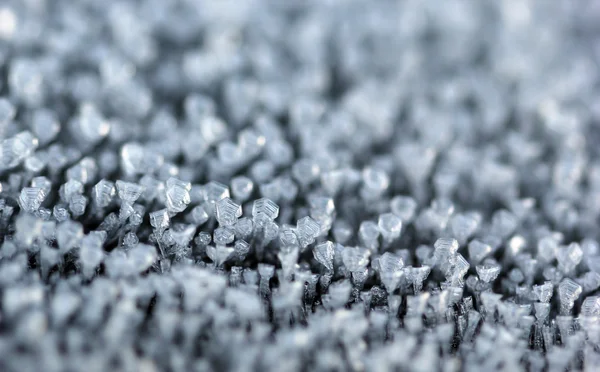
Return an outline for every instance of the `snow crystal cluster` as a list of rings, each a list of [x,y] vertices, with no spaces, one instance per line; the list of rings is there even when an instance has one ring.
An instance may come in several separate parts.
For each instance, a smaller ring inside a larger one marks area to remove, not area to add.
[[[600,2],[593,0],[296,0],[0,0],[0,371],[383,371],[597,371],[600,365]]]

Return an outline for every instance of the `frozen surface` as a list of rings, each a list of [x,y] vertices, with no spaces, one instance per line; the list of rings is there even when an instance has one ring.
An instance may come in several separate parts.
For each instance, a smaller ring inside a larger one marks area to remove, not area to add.
[[[600,5],[596,0],[305,0],[0,0],[0,371],[323,371],[598,371],[600,358]]]

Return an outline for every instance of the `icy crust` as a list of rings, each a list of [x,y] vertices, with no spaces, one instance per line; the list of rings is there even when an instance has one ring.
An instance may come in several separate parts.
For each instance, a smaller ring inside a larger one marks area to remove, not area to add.
[[[600,7],[595,0],[443,1],[104,0],[4,1],[0,1],[0,371],[457,371],[597,371],[600,365],[600,153],[598,149],[600,114]]]

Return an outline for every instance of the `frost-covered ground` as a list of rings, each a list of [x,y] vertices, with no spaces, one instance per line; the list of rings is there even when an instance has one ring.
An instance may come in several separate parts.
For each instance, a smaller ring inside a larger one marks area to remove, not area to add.
[[[593,0],[305,0],[2,0],[0,12],[0,371],[446,371],[597,371],[600,365],[600,2]]]

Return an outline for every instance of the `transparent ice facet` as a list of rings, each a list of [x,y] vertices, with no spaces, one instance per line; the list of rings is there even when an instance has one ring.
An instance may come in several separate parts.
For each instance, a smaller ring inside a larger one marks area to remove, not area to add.
[[[233,229],[226,227],[220,227],[216,229],[215,229],[214,233],[213,240],[217,246],[223,245],[227,245],[233,242],[235,238],[235,232]]]
[[[78,217],[83,215],[85,212],[88,203],[88,199],[86,196],[77,194],[77,195],[72,196],[69,202],[69,209],[74,217]]]
[[[183,255],[187,254],[187,248],[196,230],[195,226],[179,223],[173,225],[168,231],[168,240],[173,243],[176,247],[175,254]],[[163,237],[163,241],[167,239],[165,234]]]
[[[279,214],[279,206],[271,200],[266,198],[262,198],[254,201],[252,209],[252,215],[254,219],[261,218],[261,216],[271,221],[275,220]]]
[[[543,303],[548,303],[550,300],[553,294],[553,290],[554,286],[551,282],[548,281],[540,285],[534,285],[532,288],[533,293],[537,300]]]
[[[235,203],[232,199],[228,198],[224,198],[216,203],[216,216],[217,220],[221,226],[229,227],[235,225],[238,219],[242,214],[242,210],[241,205]]]
[[[592,317],[596,317],[600,316],[600,297],[598,296],[589,296],[584,300],[582,305],[581,308],[581,313],[582,315]]]
[[[81,195],[84,191],[84,187],[82,183],[76,180],[69,180],[64,184],[60,187],[59,192],[60,197],[63,202],[69,203],[72,198],[77,195]]]
[[[296,234],[301,247],[304,248],[313,243],[320,233],[321,229],[319,224],[315,220],[308,216],[299,219],[296,227]]]
[[[500,273],[502,267],[498,263],[491,261],[486,260],[483,264],[476,266],[476,270],[479,277],[483,282],[488,283],[492,282],[497,278]]]
[[[115,183],[104,179],[102,179],[94,186],[92,195],[95,205],[100,208],[104,208],[109,206],[113,199],[116,193]]]
[[[170,217],[167,209],[163,209],[156,211],[149,214],[151,226],[160,234],[161,234],[169,227],[170,223]]]
[[[439,238],[434,244],[435,251],[434,254],[438,263],[442,264],[446,261],[451,257],[455,255],[459,248],[459,244],[456,239],[448,238]]]
[[[189,182],[185,182],[173,177],[167,179],[165,191],[166,199],[166,205],[169,212],[178,213],[183,211],[191,201],[190,193],[191,185]]]
[[[230,196],[229,190],[227,186],[223,184],[213,181],[212,181],[204,186],[205,201],[209,203],[213,203],[213,204],[222,199]]]
[[[236,236],[237,237],[241,239],[248,239],[252,234],[254,228],[254,224],[252,219],[247,217],[244,217],[240,218],[235,226]]]
[[[403,273],[402,269],[404,265],[402,258],[393,254],[386,252],[378,258],[379,272],[380,278],[386,289],[389,294],[393,292],[398,285],[401,277]]]
[[[457,254],[454,262],[450,270],[446,274],[447,279],[449,279],[453,286],[458,286],[462,284],[463,278],[467,272],[470,266],[468,262],[461,254]]]
[[[247,254],[249,253],[250,249],[250,244],[243,240],[236,240],[235,244],[234,245],[234,251],[239,260],[244,260]]]
[[[470,242],[468,246],[468,251],[470,259],[476,264],[480,262],[488,255],[492,252],[492,247],[488,244],[486,244],[480,241],[475,239]]]
[[[124,203],[129,204],[133,204],[141,196],[144,191],[144,187],[138,184],[124,181],[120,180],[117,180],[116,183],[117,192],[119,197]]]
[[[359,231],[359,237],[362,244],[366,247],[372,250],[376,250],[379,245],[378,240],[380,233],[379,227],[375,222],[371,221],[364,221],[360,224]]]
[[[209,216],[204,206],[205,205],[201,205],[194,207],[190,212],[190,216],[191,222],[198,226],[203,224],[207,222],[209,220]]]
[[[347,247],[342,250],[342,258],[344,265],[349,272],[357,272],[363,270],[369,263],[369,259],[371,254],[369,250],[367,249],[355,247]]]
[[[39,209],[44,201],[46,197],[46,192],[43,188],[39,187],[26,187],[21,190],[18,202],[21,209],[27,212],[32,213]]]
[[[574,303],[581,294],[582,292],[582,287],[576,282],[569,278],[565,278],[560,282],[558,290],[561,307],[561,314],[566,315],[570,313],[574,305]]]
[[[335,252],[333,243],[329,241],[316,245],[313,249],[313,255],[315,259],[329,271],[332,272],[333,270],[333,261]]]

